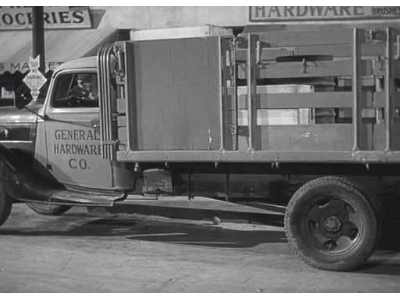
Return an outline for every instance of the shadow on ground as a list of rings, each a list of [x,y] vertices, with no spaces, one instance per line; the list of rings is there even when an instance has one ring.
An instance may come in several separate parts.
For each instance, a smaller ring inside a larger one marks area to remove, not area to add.
[[[228,227],[225,223],[214,226],[210,221],[194,222],[170,219],[166,220],[143,217],[125,219],[121,218],[87,218],[83,213],[73,213],[58,217],[51,217],[41,216],[25,212],[15,214],[16,219],[0,229],[0,236],[44,236],[84,238],[96,237],[103,238],[111,238],[123,241],[130,240],[135,240],[162,243],[181,244],[210,247],[229,248],[249,248],[268,243],[287,243],[283,229],[269,226],[262,226],[250,224],[230,223]],[[400,249],[399,230],[398,226],[391,228],[388,236],[390,243],[385,243],[376,252],[355,274],[371,274],[400,276],[400,262],[399,255]],[[26,217],[30,220],[21,223]]]
[[[148,241],[152,242],[173,243],[207,246],[210,247],[229,247],[236,248],[251,247],[265,243],[285,243],[286,239],[283,230],[267,230],[251,229],[252,224],[247,224],[245,230],[239,229],[228,229],[217,226],[205,224],[187,224],[187,223],[151,221],[147,220],[143,221],[132,220],[106,219],[90,220],[86,223],[75,226],[65,226],[66,230],[60,229],[60,222],[68,220],[68,217],[59,217],[53,221],[58,222],[57,226],[52,228],[51,222],[46,222],[41,228],[6,228],[0,229],[0,235],[4,236],[8,235],[17,236],[53,236],[76,237],[122,237],[126,239]]]

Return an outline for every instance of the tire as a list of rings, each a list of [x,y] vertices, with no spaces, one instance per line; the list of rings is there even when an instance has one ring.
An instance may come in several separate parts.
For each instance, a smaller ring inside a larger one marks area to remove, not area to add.
[[[379,240],[381,225],[379,209],[374,199],[364,192],[354,183],[344,178],[336,177],[321,177],[308,182],[296,191],[289,202],[285,215],[285,230],[290,248],[308,264],[316,269],[339,271],[348,271],[356,269],[373,253]]]
[[[28,206],[34,211],[39,214],[44,215],[48,215],[57,216],[62,214],[69,210],[72,206],[62,205],[47,204],[41,203],[27,203]]]
[[[12,206],[12,200],[7,196],[4,185],[1,179],[0,180],[0,226],[7,220],[11,212]]]

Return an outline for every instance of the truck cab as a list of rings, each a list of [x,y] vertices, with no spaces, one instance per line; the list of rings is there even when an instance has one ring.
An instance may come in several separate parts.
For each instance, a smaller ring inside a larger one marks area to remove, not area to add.
[[[54,72],[49,87],[46,99],[33,102],[20,110],[15,107],[2,108],[0,138],[0,144],[1,156],[0,161],[3,181],[9,197],[16,201],[21,201],[30,203],[34,209],[46,213],[45,207],[58,211],[64,211],[68,204],[85,205],[112,205],[113,201],[125,197],[125,192],[133,188],[133,173],[124,163],[102,160],[102,148],[100,144],[100,134],[99,119],[100,111],[98,99],[96,57],[89,57],[66,63]],[[51,205],[39,208],[42,203]]]
[[[43,106],[38,112],[43,118],[38,118],[37,139],[35,147],[35,158],[62,184],[71,187],[112,190],[128,190],[132,188],[132,173],[127,171],[123,163],[102,160],[102,148],[100,142],[100,115],[96,59],[94,56],[65,64],[54,73],[49,89],[49,93]]]

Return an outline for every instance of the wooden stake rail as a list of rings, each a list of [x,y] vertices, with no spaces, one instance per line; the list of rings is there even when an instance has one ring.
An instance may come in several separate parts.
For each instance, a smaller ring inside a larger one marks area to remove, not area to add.
[[[291,150],[296,151],[319,150],[324,151],[328,150],[326,143],[321,149],[315,143],[321,142],[321,135],[332,139],[332,150],[348,150],[354,152],[383,150],[381,144],[384,140],[384,155],[390,152],[400,150],[400,123],[395,109],[400,109],[400,99],[395,82],[396,77],[400,77],[399,47],[400,35],[397,30],[389,28],[375,40],[371,37],[372,33],[366,30],[354,28],[350,30],[335,30],[328,33],[320,32],[294,32],[251,34],[239,38],[237,58],[239,79],[246,80],[248,93],[238,95],[239,109],[248,115],[248,151],[258,150],[263,151]],[[345,109],[351,109],[350,124],[341,124],[340,130],[333,120],[332,125],[317,125],[304,127],[299,123],[297,129],[268,121],[274,110],[280,110],[283,119],[296,109],[309,109],[312,115],[318,110],[331,109],[336,115]],[[263,93],[258,87],[264,83],[270,84],[275,82],[286,84],[309,84],[315,88],[315,93]],[[243,39],[247,40],[247,59],[245,73],[243,66]],[[338,82],[351,78],[351,85],[339,86]],[[290,136],[293,142],[279,142],[278,135],[283,139]],[[319,53],[308,51],[311,49],[316,50],[332,49],[334,50]],[[363,83],[369,78],[374,85],[364,86]],[[245,138],[239,138],[242,142],[242,149],[246,143]],[[278,53],[285,54],[292,53],[284,57],[278,57]],[[321,85],[324,80],[333,84]],[[268,119],[259,121],[261,115]],[[297,132],[299,137],[293,136],[292,132]],[[248,104],[243,106],[245,96]],[[384,125],[384,139],[381,133]],[[335,55],[339,48],[339,56]],[[348,49],[352,50],[350,57]],[[308,54],[315,53],[315,57]],[[270,61],[273,57],[276,61]]]

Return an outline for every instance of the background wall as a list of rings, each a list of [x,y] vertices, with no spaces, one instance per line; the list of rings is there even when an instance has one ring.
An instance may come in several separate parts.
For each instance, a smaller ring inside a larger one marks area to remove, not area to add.
[[[400,20],[398,16],[391,19],[369,19],[366,13],[366,20],[353,18],[345,20],[329,20],[321,21],[322,17],[319,21],[304,20],[287,22],[283,20],[280,22],[265,23],[251,22],[249,19],[249,6],[147,6],[91,6],[90,8],[93,18],[93,23],[94,27],[111,27],[121,29],[135,29],[137,30],[144,29],[178,27],[199,26],[207,24],[225,27],[238,27],[248,25],[252,25],[254,30],[265,30],[266,28],[271,31],[280,30],[313,30],[343,27],[357,27],[386,26],[399,27]],[[363,9],[368,10],[368,6]]]
[[[196,6],[186,6],[184,7],[170,6],[140,7],[130,6],[124,6],[116,7],[92,6],[91,9],[105,10],[106,12],[103,17],[99,26],[110,26],[121,29],[144,29],[155,28],[178,27],[195,26],[208,24],[222,26],[242,26],[248,22],[249,17],[248,6],[233,6],[228,7],[220,6],[206,6],[202,7]]]

